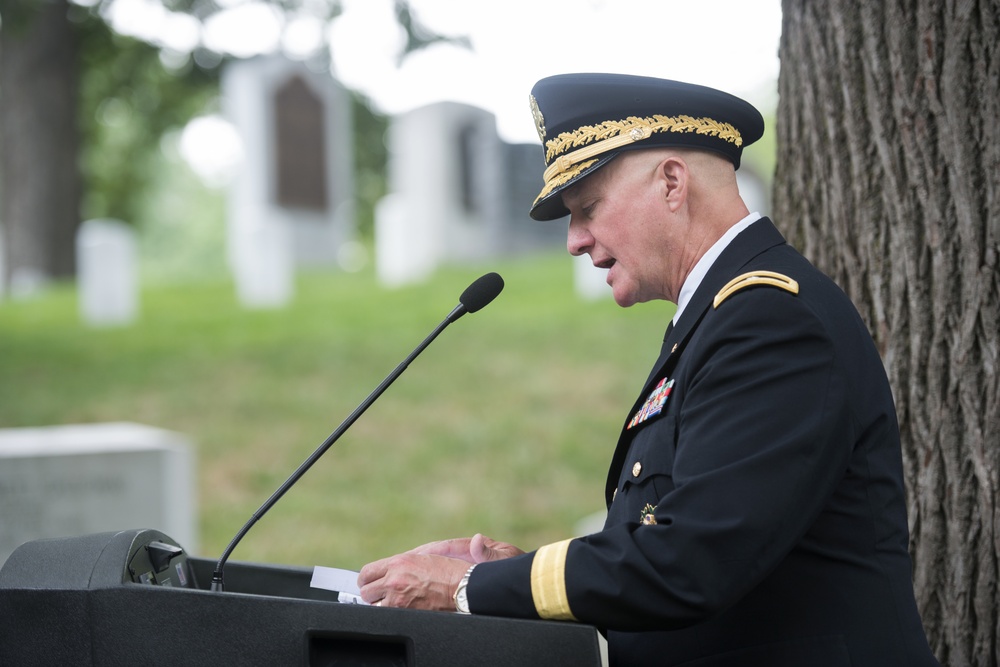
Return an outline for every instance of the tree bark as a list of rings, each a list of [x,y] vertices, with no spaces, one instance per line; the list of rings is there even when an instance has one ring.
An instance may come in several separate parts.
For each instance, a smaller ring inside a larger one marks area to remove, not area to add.
[[[1000,3],[996,0],[784,0],[777,128],[778,160],[774,194],[775,215],[792,242],[845,289],[869,325],[893,386],[901,428],[917,600],[933,651],[945,665],[998,665],[998,561],[1000,557],[1000,513],[998,509],[1000,378],[998,368],[1000,213]]]
[[[0,221],[3,225],[6,273],[13,290],[53,278],[73,276],[75,268],[75,234],[80,222],[81,178],[78,166],[77,90],[78,86],[76,35],[69,18],[67,0],[38,3],[37,10],[14,21],[5,16],[0,28]]]

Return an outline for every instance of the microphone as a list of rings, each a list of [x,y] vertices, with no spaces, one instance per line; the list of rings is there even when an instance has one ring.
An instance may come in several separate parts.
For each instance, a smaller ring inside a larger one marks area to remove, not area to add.
[[[482,276],[471,284],[462,294],[459,299],[459,304],[445,319],[450,323],[455,321],[467,312],[474,313],[491,303],[502,290],[504,286],[503,279],[496,273],[489,273]]]
[[[467,313],[475,313],[490,303],[497,297],[504,287],[503,279],[496,273],[488,273],[473,282],[460,296],[459,303],[448,315],[382,382],[296,470],[261,506],[252,516],[232,540],[217,563],[212,578],[211,591],[224,591],[224,567],[229,557],[237,545],[253,526],[315,463],[398,377],[421,352],[449,325]]]

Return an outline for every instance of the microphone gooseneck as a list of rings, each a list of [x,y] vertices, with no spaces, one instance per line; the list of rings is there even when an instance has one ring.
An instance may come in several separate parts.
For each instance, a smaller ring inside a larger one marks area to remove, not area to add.
[[[430,343],[449,325],[467,312],[477,312],[495,299],[503,289],[505,283],[497,273],[488,273],[476,280],[462,293],[459,304],[382,382],[295,471],[261,506],[234,537],[217,563],[212,578],[211,591],[224,591],[224,567],[229,557],[237,545],[253,526],[325,453]]]

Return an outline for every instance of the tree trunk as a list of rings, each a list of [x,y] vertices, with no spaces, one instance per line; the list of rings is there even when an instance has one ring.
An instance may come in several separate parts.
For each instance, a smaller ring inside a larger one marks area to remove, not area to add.
[[[880,350],[893,387],[902,435],[917,600],[933,651],[945,665],[998,665],[998,559],[1000,555],[1000,513],[997,508],[1000,422],[1000,376],[998,372],[1000,197],[1000,3],[995,0],[826,0],[784,0],[777,129],[778,161],[774,195],[775,215],[792,242],[840,284],[859,307]]]
[[[75,234],[80,222],[81,177],[78,166],[77,79],[76,35],[69,18],[66,0],[38,3],[37,10],[11,21],[6,14],[0,32],[0,222],[3,226],[6,272],[13,292],[55,277],[73,276],[75,267]]]

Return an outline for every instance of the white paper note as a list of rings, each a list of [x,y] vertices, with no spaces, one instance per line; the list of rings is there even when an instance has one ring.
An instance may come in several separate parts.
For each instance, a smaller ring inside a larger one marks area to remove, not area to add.
[[[319,566],[314,566],[310,587],[339,592],[338,600],[343,603],[368,604],[360,598],[360,590],[357,584],[358,572],[349,570]]]

